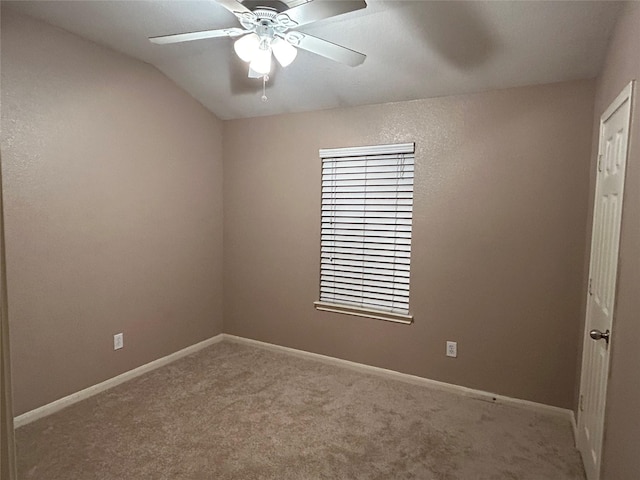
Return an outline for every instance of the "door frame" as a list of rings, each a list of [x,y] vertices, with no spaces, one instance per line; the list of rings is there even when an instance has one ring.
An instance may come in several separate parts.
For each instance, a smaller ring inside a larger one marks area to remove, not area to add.
[[[0,170],[0,477],[9,480],[17,480],[16,461],[16,452],[15,447],[11,384],[9,341],[9,331],[7,309],[6,270],[4,236],[3,201],[1,167]]]
[[[596,178],[594,193],[593,215],[591,229],[591,239],[589,247],[589,262],[588,279],[592,279],[594,230],[596,218],[595,214],[597,197],[601,180],[599,173],[599,164],[602,152],[602,142],[605,123],[625,102],[629,101],[629,107],[627,148],[625,162],[625,176],[621,192],[622,203],[619,228],[622,228],[624,209],[624,191],[626,183],[626,175],[628,164],[632,117],[633,113],[633,97],[635,80],[631,80],[622,90],[600,117],[596,163]],[[583,419],[582,408],[583,388],[585,384],[585,364],[587,360],[586,355],[588,342],[594,341],[588,336],[590,306],[591,298],[587,292],[584,320],[580,383],[579,388],[579,399],[577,413],[576,443],[581,455],[584,454],[580,440]],[[596,467],[595,477],[589,480],[599,480],[602,472],[602,453],[604,445],[604,438],[606,431],[606,394],[608,386],[608,381],[611,371],[611,362],[607,360],[607,375],[604,385],[605,392],[603,409],[602,413],[603,431],[600,448],[600,453]],[[616,314],[617,290],[620,261],[619,249],[620,235],[618,241],[618,252],[616,260],[617,266],[615,282],[616,284],[612,310],[611,342],[609,346],[609,359],[615,340],[615,330],[614,326]]]

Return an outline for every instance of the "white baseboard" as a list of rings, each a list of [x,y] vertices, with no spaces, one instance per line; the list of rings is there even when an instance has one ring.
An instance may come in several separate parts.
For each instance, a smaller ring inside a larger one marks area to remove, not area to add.
[[[34,421],[52,414],[69,406],[132,379],[175,361],[221,341],[224,339],[224,335],[220,334],[158,359],[112,378],[57,400],[53,402],[20,415],[14,418],[14,427],[18,428]]]
[[[246,338],[227,334],[222,334],[225,340],[245,344],[309,359],[313,359],[324,363],[348,368],[362,372],[387,377],[414,384],[455,393],[474,398],[499,404],[521,407],[564,418],[575,426],[574,414],[572,410],[521,399],[514,398],[425,378],[413,375],[323,355]]]
[[[516,406],[564,418],[571,422],[575,439],[577,430],[574,414],[572,410],[505,396],[421,377],[328,356],[227,334],[220,334],[213,337],[131,370],[93,386],[87,388],[25,413],[14,418],[14,427],[18,428],[34,421],[52,414],[73,404],[182,358],[223,340],[249,345],[295,356],[314,360],[329,364],[343,367],[362,372],[394,379],[418,385],[459,394],[469,397],[500,404]]]

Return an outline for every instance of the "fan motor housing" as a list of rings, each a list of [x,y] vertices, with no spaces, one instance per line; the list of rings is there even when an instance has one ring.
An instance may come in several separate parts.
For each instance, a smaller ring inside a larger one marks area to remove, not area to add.
[[[260,7],[250,13],[245,14],[239,18],[241,24],[246,30],[255,32],[259,35],[271,35],[273,32],[282,34],[296,25],[285,13],[280,13],[273,9],[266,7]]]
[[[255,11],[259,9],[270,9],[278,13],[282,12],[290,8],[285,2],[278,0],[245,0],[241,2],[241,3],[250,10]]]

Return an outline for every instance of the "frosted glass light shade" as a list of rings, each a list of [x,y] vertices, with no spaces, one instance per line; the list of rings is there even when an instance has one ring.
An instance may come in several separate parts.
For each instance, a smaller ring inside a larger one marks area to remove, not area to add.
[[[296,57],[297,53],[297,49],[292,45],[288,42],[277,37],[272,41],[271,45],[274,55],[282,67],[286,67],[291,64]]]
[[[234,44],[234,49],[239,58],[246,62],[251,62],[258,51],[259,50],[260,38],[256,33],[252,33],[239,38]]]
[[[267,47],[266,49],[260,48],[256,51],[250,64],[250,68],[259,74],[264,75],[270,74],[271,66],[271,48]]]

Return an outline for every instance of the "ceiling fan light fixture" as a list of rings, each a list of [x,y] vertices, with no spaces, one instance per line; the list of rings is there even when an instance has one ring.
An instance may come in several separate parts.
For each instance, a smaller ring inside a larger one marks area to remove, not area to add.
[[[271,48],[267,47],[266,49],[260,48],[256,51],[251,61],[250,65],[250,69],[256,72],[261,75],[267,75],[270,73],[272,61]]]
[[[264,91],[272,68],[272,54],[282,67],[287,67],[296,59],[298,48],[350,66],[356,66],[362,63],[367,56],[358,52],[311,35],[293,30],[303,25],[362,9],[367,7],[366,0],[335,1],[287,0],[214,0],[235,16],[242,28],[237,27],[198,31],[151,37],[150,42],[158,44],[175,43],[222,37],[235,38],[234,49],[239,58],[249,64],[248,78],[263,78],[263,99],[267,99]]]
[[[280,38],[276,37],[271,43],[271,47],[274,55],[282,67],[286,67],[293,62],[297,55],[297,49],[292,45],[288,42]]]
[[[246,62],[251,62],[256,56],[259,50],[260,44],[260,37],[256,33],[253,33],[243,36],[234,43],[234,49],[239,58]]]

